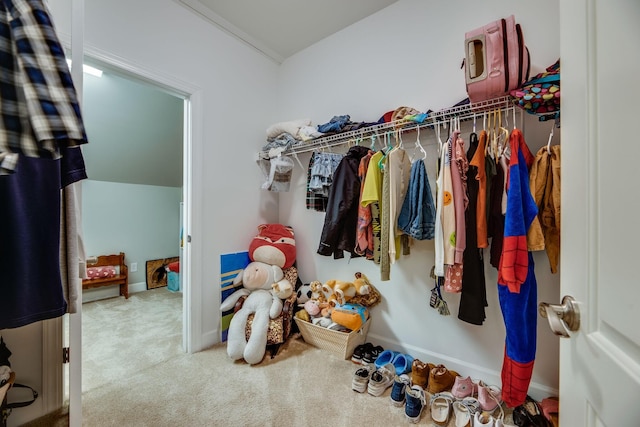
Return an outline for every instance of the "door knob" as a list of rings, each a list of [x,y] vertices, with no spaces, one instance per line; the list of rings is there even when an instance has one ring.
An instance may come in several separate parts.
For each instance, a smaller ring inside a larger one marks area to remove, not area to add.
[[[541,302],[538,307],[540,315],[548,320],[551,330],[557,335],[564,338],[570,338],[570,332],[578,331],[580,327],[580,313],[578,305],[572,296],[568,295],[563,297],[561,305],[551,304],[545,302]]]

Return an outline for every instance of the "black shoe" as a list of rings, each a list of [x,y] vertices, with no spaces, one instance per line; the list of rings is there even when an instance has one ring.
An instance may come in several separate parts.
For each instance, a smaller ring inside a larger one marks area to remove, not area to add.
[[[537,401],[527,395],[525,403],[515,408],[512,415],[515,424],[520,427],[550,427],[550,422],[545,418]]]
[[[369,343],[363,343],[365,344],[358,345],[355,349],[352,355],[351,360],[351,361],[355,363],[362,364],[363,362],[363,358],[364,354],[372,348],[373,348],[373,344]]]
[[[366,363],[374,363],[378,357],[380,353],[381,353],[385,350],[380,346],[372,346],[372,347],[365,351],[362,357],[362,361]]]

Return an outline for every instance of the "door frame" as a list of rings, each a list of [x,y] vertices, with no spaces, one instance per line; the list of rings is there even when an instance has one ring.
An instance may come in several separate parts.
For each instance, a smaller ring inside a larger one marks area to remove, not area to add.
[[[70,38],[61,37],[61,42],[72,51],[72,58],[75,63],[81,63],[84,56],[98,61],[136,79],[141,80],[184,100],[183,117],[183,199],[182,225],[183,245],[181,272],[183,272],[181,287],[183,294],[183,352],[192,353],[201,350],[202,346],[202,302],[201,269],[191,267],[201,265],[202,241],[191,237],[201,235],[203,221],[201,212],[202,162],[203,93],[201,88],[176,78],[131,62],[86,44],[82,47],[82,51],[78,57],[72,50],[77,46]],[[42,360],[52,362],[45,365],[54,369],[43,371],[43,391],[47,390],[47,408],[59,408],[63,402],[64,381],[61,368],[56,368],[62,361],[61,344],[63,340],[62,319],[57,319],[58,324],[46,324],[43,334],[43,349]],[[82,368],[81,311],[81,293],[78,312],[70,316],[69,327],[69,340],[71,360],[69,385],[70,417],[70,425],[81,425],[81,372]],[[74,74],[74,81],[80,97],[82,97],[82,76],[78,79]]]
[[[202,127],[202,90],[198,87],[169,75],[133,63],[92,46],[84,44],[84,56],[106,64],[131,77],[147,82],[167,92],[184,100],[183,169],[183,200],[184,204],[183,221],[184,250],[183,255],[184,272],[182,288],[183,292],[183,351],[191,353],[201,350],[201,306],[196,302],[201,301],[200,273],[198,269],[192,269],[192,265],[201,265],[201,242],[191,237],[198,234],[202,227],[201,200],[196,195],[201,194],[200,187],[202,171],[201,165]]]

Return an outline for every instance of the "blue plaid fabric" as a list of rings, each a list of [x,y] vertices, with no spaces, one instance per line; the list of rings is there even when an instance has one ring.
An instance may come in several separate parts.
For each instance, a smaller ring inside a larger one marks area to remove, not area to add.
[[[56,159],[60,157],[60,148],[80,145],[88,142],[76,93],[61,45],[55,32],[48,9],[42,0],[0,0],[0,175],[12,173],[15,169],[18,155]]]

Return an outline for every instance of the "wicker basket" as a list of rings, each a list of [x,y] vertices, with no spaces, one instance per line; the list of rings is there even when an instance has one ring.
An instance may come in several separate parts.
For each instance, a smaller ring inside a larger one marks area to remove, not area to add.
[[[314,346],[328,351],[336,355],[345,359],[350,359],[356,347],[361,344],[365,343],[371,320],[370,317],[359,330],[350,332],[350,333],[332,330],[324,327],[318,326],[300,319],[294,318],[303,337],[304,341]]]

